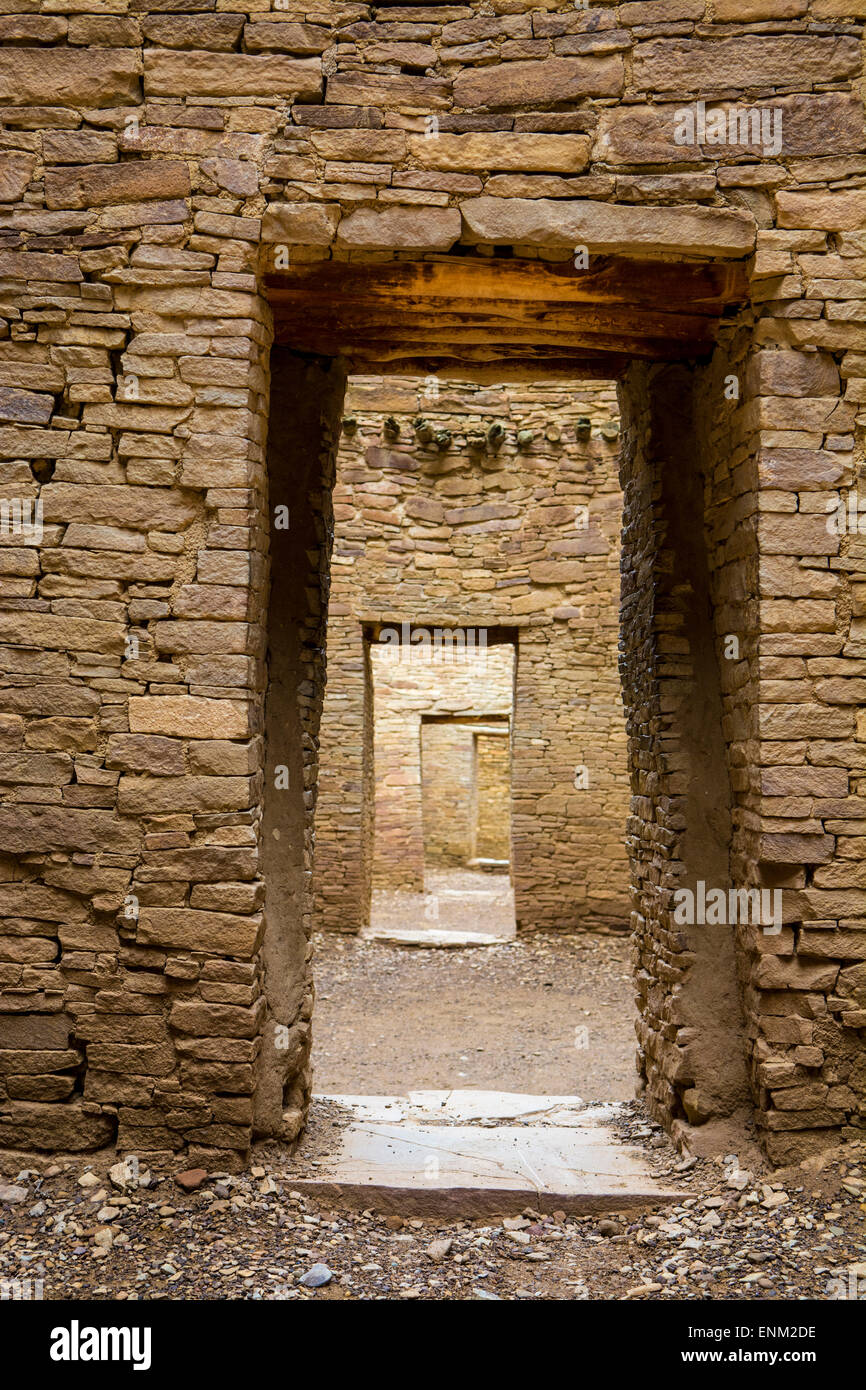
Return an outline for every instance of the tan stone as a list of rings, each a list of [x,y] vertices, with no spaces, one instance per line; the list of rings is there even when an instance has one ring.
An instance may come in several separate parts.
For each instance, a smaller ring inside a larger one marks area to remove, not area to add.
[[[320,60],[204,51],[178,52],[153,49],[144,51],[144,85],[147,96],[188,96],[239,97],[248,96],[287,97],[294,101],[320,101],[322,93],[322,69]]]
[[[394,207],[381,211],[370,209],[358,209],[342,219],[337,232],[337,244],[351,248],[371,250],[387,248],[439,251],[448,251],[460,237],[461,225],[460,214],[457,209],[409,208]]]
[[[34,883],[0,884],[0,916],[19,917],[56,922],[84,920],[86,913],[84,904],[72,895]]]
[[[340,217],[340,206],[333,203],[277,203],[271,203],[262,220],[262,238],[264,242],[320,246],[331,245]]]
[[[30,783],[34,785],[64,785],[72,780],[72,761],[66,753],[20,752],[22,753],[0,753],[0,783]]]
[[[753,357],[749,369],[749,379],[757,391],[776,396],[826,396],[839,394],[839,374],[835,362],[828,354],[817,352],[809,353],[786,350],[762,350]]]
[[[89,1113],[79,1103],[56,1104],[33,1101],[15,1100],[5,1105],[0,1120],[0,1142],[4,1147],[31,1150],[79,1152],[101,1148],[113,1140],[114,1122],[109,1115]]]
[[[166,734],[178,737],[231,739],[249,737],[249,707],[241,702],[181,695],[175,696],[156,696],[132,697],[129,701],[129,722],[132,733]]]
[[[685,92],[690,89],[703,97],[728,88],[744,90],[765,85],[792,85],[803,82],[810,89],[817,68],[826,82],[854,76],[860,64],[857,40],[848,37],[782,36],[761,34],[724,38],[707,42],[700,39],[660,39],[638,44],[633,56],[633,80],[638,90],[653,92]]]
[[[107,622],[83,618],[68,618],[47,613],[18,613],[0,612],[0,641],[25,644],[59,650],[97,650],[109,654],[118,654],[123,648],[123,626],[118,622]]]
[[[223,1036],[241,1038],[254,1038],[259,1033],[265,1012],[265,1001],[262,996],[254,1006],[245,1008],[226,1004],[177,1001],[172,1008],[170,1018],[172,1028],[181,1033],[210,1036]]]
[[[183,530],[197,517],[199,508],[192,494],[169,488],[146,488],[119,485],[99,486],[51,482],[43,487],[41,494],[45,521],[69,522],[78,521],[111,526],[130,526],[148,531],[161,528]]]
[[[112,165],[93,164],[70,170],[47,171],[45,181],[46,203],[49,208],[80,208],[151,199],[186,198],[190,192],[189,168],[185,163],[152,159],[124,162]]]
[[[481,197],[464,202],[461,208],[467,231],[463,240],[499,244],[533,243],[551,247],[586,246],[590,254],[630,254],[651,249],[667,253],[727,257],[742,257],[755,246],[755,223],[749,215],[731,210],[634,207],[589,201],[579,202]]]
[[[23,251],[1,251],[0,256],[0,276],[18,280],[31,279],[80,282],[84,276],[74,256]],[[24,432],[12,430],[0,430],[0,451],[5,456],[33,457],[37,454],[26,451],[27,441],[23,436]],[[37,453],[45,451],[45,446],[52,441],[52,436],[33,434],[33,443]],[[62,452],[65,441],[60,433],[55,431],[53,436],[54,448]],[[21,448],[15,448],[20,441]]]
[[[775,195],[780,227],[799,228],[816,228],[840,231],[859,231],[866,228],[866,190],[859,189],[850,191],[780,191]]]
[[[809,6],[809,0],[714,0],[714,12],[716,19],[720,22],[742,23],[753,20],[776,20],[788,18],[798,18],[805,14]],[[844,4],[851,0],[843,0]],[[813,0],[813,14],[815,1]]]
[[[0,202],[16,202],[22,197],[33,175],[35,161],[32,155],[13,153],[0,154]]]
[[[59,106],[105,107],[137,102],[142,61],[137,53],[126,49],[102,48],[95,50],[80,50],[58,46],[52,49],[15,47],[0,48],[0,101],[23,106],[45,104]]]
[[[588,96],[618,96],[622,90],[624,82],[624,68],[622,59],[619,55],[599,57],[550,57],[540,61],[515,62],[462,70],[454,80],[454,102],[461,108],[510,108],[528,105],[573,101]]]
[[[548,172],[580,172],[588,164],[590,140],[586,135],[556,135],[505,133],[449,134],[441,132],[435,140],[414,136],[409,139],[409,150],[425,167],[446,170],[512,170]]]
[[[214,777],[188,776],[172,778],[122,775],[118,784],[117,806],[119,814],[129,816],[153,816],[183,811],[220,812],[247,810],[251,806],[252,790],[251,779],[244,777],[218,776]]]
[[[138,921],[136,937],[140,944],[159,946],[171,949],[190,950],[221,956],[237,956],[248,959],[252,957],[259,945],[262,928],[261,916],[246,916],[182,908],[142,908]]]
[[[174,776],[183,775],[186,769],[183,746],[179,739],[133,734],[114,734],[109,738],[106,756],[106,767],[119,769],[128,772],[143,772],[155,775]]]
[[[84,1059],[84,1053],[76,1049],[11,1049],[2,1048],[0,1052],[0,1074],[31,1075],[42,1073],[55,1073],[79,1066]]]
[[[53,806],[35,806],[5,805],[0,808],[0,839],[6,852],[12,854],[53,852],[63,849],[81,850],[87,852],[128,852],[137,848],[140,837],[138,829],[129,822],[118,819],[112,812],[100,810],[70,809]]]
[[[242,14],[197,14],[148,14],[143,18],[142,29],[144,36],[151,44],[171,48],[188,49],[229,50],[233,49],[244,27]]]
[[[251,51],[277,51],[298,54],[321,53],[331,43],[331,30],[323,24],[300,23],[281,19],[277,13],[273,18],[263,21],[254,21],[246,24],[244,30],[244,46]]]
[[[407,151],[407,135],[401,130],[344,129],[313,131],[310,137],[313,148],[323,158],[333,160],[371,162],[403,162]],[[438,142],[425,141],[427,145]]]
[[[866,18],[866,0],[811,0],[811,12],[816,19],[845,18],[861,19]],[[790,4],[794,0],[789,0]]]

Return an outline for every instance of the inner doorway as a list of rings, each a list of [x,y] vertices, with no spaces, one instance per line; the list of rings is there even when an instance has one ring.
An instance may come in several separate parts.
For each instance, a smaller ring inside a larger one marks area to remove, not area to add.
[[[628,805],[625,729],[617,669],[620,524],[618,407],[612,382],[563,379],[512,382],[456,374],[445,377],[349,377],[337,449],[326,694],[321,732],[316,861],[318,1020],[314,1053],[318,1088],[330,1094],[455,1089],[621,1101],[634,1094],[634,1068],[628,947],[629,901],[624,834]],[[358,904],[369,872],[369,917]]]
[[[405,943],[438,941],[454,946],[509,939],[515,932],[514,896],[511,880],[512,719],[517,647],[496,629],[417,627],[385,627],[371,643],[374,787],[373,884],[369,931],[374,938]],[[392,634],[406,640],[387,642]]]

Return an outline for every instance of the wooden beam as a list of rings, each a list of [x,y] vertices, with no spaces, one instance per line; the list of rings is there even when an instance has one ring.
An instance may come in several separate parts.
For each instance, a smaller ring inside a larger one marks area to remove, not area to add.
[[[386,358],[372,349],[368,354],[355,350],[342,356],[350,375],[388,375],[398,371],[403,374],[424,376],[436,374],[489,384],[499,384],[511,381],[520,383],[535,380],[542,374],[546,379],[557,378],[568,380],[615,380],[626,371],[631,358],[607,353],[596,356],[545,353],[514,355],[500,351],[490,351],[481,356],[467,350],[453,354],[431,355],[429,351],[413,356],[403,350]],[[316,355],[333,356],[329,352]]]
[[[679,305],[697,311],[702,305],[713,316],[727,305],[744,303],[748,295],[745,268],[738,263],[680,263],[639,261],[628,258],[598,257],[590,269],[579,271],[570,262],[556,263],[530,260],[453,256],[421,261],[395,261],[378,264],[333,261],[301,262],[285,270],[267,273],[264,281],[270,299],[272,290],[300,288],[316,297],[376,300],[408,292],[413,299],[454,299],[537,302],[547,300],[675,307]]]
[[[719,318],[746,298],[744,270],[737,264],[641,262],[619,258],[599,258],[591,270],[577,271],[572,264],[452,255],[423,261],[395,261],[379,264],[333,261],[302,263],[264,277],[274,316],[276,341],[299,351],[345,359],[351,364],[376,362],[402,369],[407,362],[495,362],[514,358],[526,365],[611,358],[607,376],[618,374],[629,357],[676,361],[710,354]]]

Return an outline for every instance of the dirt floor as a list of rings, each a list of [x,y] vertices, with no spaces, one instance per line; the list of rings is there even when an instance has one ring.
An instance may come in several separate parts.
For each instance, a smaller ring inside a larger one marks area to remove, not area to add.
[[[371,933],[409,930],[420,934],[445,930],[479,933],[509,940],[515,936],[515,914],[514,891],[507,875],[466,869],[430,869],[425,869],[425,892],[419,893],[397,890],[374,889],[372,896],[370,926]]]
[[[317,994],[314,1027],[314,1087],[318,1094],[405,1094],[408,1090],[462,1088],[577,1095],[587,1101],[630,1099],[635,1093],[633,1004],[628,938],[608,935],[536,936],[498,945],[456,950],[392,947],[376,942],[321,933],[317,938],[314,966]]]

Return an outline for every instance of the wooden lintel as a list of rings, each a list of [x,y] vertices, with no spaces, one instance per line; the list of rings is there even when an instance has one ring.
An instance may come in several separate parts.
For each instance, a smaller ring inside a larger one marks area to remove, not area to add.
[[[543,369],[544,363],[610,359],[607,376],[618,375],[627,358],[673,360],[703,357],[711,353],[719,318],[745,299],[744,270],[738,264],[642,262],[621,258],[599,258],[591,270],[579,271],[567,263],[457,256],[378,264],[332,261],[302,263],[264,277],[274,316],[276,341],[299,351],[345,358],[351,365],[378,362],[399,371],[406,362],[518,361]]]

